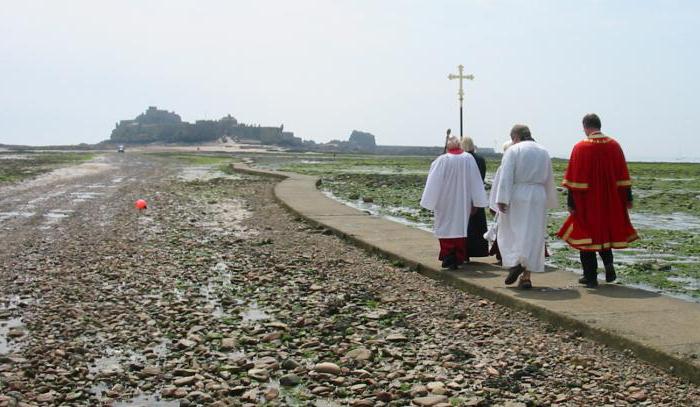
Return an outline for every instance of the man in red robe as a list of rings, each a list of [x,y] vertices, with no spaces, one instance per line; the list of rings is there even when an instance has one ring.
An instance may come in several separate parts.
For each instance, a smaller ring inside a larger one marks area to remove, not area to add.
[[[597,114],[588,114],[583,119],[583,127],[587,138],[579,142],[574,146],[562,184],[568,189],[568,205],[570,214],[557,234],[571,246],[579,250],[584,276],[578,281],[590,288],[598,287],[596,251],[601,255],[606,271],[606,281],[611,282],[616,279],[612,250],[626,248],[630,242],[639,239],[629,219],[628,210],[632,208],[631,181],[623,152],[619,144],[614,140],[601,132],[601,122]]]

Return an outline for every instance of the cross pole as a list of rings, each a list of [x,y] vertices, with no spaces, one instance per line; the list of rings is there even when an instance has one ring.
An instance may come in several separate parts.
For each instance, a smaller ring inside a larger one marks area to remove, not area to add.
[[[458,93],[460,105],[460,141],[463,137],[463,101],[464,97],[463,84],[463,79],[471,80],[475,79],[473,74],[465,75],[463,73],[464,67],[460,64],[458,67],[458,75],[450,74],[448,75],[448,79],[451,80],[455,79],[459,79],[459,91]]]

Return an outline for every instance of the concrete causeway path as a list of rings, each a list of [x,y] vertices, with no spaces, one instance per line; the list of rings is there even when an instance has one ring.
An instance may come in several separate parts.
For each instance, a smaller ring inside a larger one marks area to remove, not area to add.
[[[601,283],[598,289],[586,289],[577,283],[578,276],[566,271],[549,269],[544,273],[533,274],[534,289],[526,291],[504,285],[505,271],[493,264],[493,258],[477,258],[463,270],[443,271],[437,258],[438,242],[430,233],[357,210],[327,197],[317,189],[319,178],[300,174],[257,169],[243,164],[234,164],[237,171],[277,177],[283,179],[275,186],[275,196],[284,206],[315,224],[321,225],[365,248],[395,259],[415,268],[422,274],[511,307],[523,309],[554,324],[578,331],[609,346],[633,351],[636,355],[695,383],[700,383],[700,304],[683,301],[651,292],[619,285]]]

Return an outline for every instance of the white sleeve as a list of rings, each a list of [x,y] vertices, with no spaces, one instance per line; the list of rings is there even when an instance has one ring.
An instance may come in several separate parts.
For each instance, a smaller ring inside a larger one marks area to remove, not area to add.
[[[488,201],[483,183],[478,166],[475,160],[470,156],[469,166],[468,170],[469,178],[469,190],[472,202],[472,206],[482,208],[488,206]]]
[[[489,208],[494,211],[498,212],[498,208],[496,204],[496,192],[499,186],[500,174],[500,165],[494,175],[489,195]]]
[[[510,204],[511,196],[515,173],[515,148],[509,148],[505,153],[503,157],[500,169],[500,176],[498,188],[496,190],[496,203]]]
[[[442,191],[444,180],[444,163],[439,156],[431,165],[420,203],[421,206],[429,210],[434,211]]]

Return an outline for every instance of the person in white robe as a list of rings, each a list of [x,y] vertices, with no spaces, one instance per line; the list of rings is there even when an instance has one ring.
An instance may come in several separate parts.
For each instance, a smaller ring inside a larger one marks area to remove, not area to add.
[[[464,262],[466,255],[466,250],[469,221],[470,214],[474,212],[478,207],[486,207],[488,203],[484,186],[478,167],[474,158],[460,148],[459,138],[452,136],[447,139],[447,152],[438,157],[431,165],[421,200],[420,205],[425,208],[434,212],[434,232],[440,243],[440,253],[438,258],[442,261],[445,268],[455,269]]]
[[[497,260],[496,264],[500,265],[502,264],[502,260],[497,240],[498,222],[498,207],[496,203],[496,194],[495,192],[498,188],[500,177],[500,165],[493,176],[491,187],[491,191],[489,195],[489,210],[494,218],[487,231],[484,235],[484,238],[491,243],[491,247],[489,251],[489,256],[495,256]],[[509,140],[502,145],[502,150],[503,154],[513,143]]]
[[[502,159],[497,187],[493,191],[498,212],[498,229],[497,238],[503,266],[509,268],[509,274],[505,281],[506,285],[513,284],[522,273],[519,286],[526,289],[532,287],[531,272],[543,272],[545,257],[544,249],[547,209],[556,207],[558,203],[549,153],[532,139],[529,127],[522,125],[515,125],[511,131],[512,146],[506,151]]]
[[[501,166],[499,166],[494,174],[493,180],[492,181],[491,192],[489,196],[489,207],[496,215],[498,212],[498,207],[496,201],[496,196],[495,192],[498,188],[500,177]],[[502,151],[504,154],[507,150],[513,143],[512,141],[506,141],[502,146]]]

